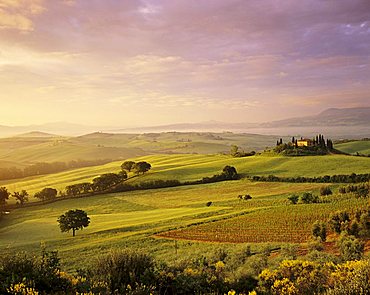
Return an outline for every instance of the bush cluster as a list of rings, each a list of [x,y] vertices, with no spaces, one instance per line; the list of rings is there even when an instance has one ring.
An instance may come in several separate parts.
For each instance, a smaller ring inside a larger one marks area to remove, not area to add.
[[[292,194],[292,195],[288,197],[288,199],[292,204],[296,204],[299,202],[304,204],[308,204],[319,203],[321,202],[320,198],[316,195],[313,194],[309,192],[304,192],[300,198],[297,194]]]

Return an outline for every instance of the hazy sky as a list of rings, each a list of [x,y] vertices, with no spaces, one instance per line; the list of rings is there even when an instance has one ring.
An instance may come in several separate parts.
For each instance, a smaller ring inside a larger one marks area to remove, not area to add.
[[[0,125],[14,125],[60,121],[100,125],[130,126],[214,120],[238,122],[255,122],[316,113],[329,107],[347,107],[370,106],[370,0],[146,0],[0,0]]]

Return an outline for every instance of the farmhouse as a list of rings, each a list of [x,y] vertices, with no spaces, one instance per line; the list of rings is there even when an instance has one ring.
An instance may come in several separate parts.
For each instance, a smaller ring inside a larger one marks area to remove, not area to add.
[[[307,146],[314,146],[314,144],[313,140],[309,139],[305,139],[301,138],[302,139],[297,140],[297,145],[298,147]]]

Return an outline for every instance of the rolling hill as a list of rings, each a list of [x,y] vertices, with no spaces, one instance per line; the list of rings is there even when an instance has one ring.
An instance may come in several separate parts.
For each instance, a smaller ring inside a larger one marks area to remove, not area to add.
[[[238,145],[247,151],[255,150],[258,151],[274,144],[276,140],[276,136],[272,136],[249,134],[234,134],[229,132],[221,133],[203,133],[195,132],[181,133],[177,132],[157,133],[135,134],[117,134],[97,132],[76,137],[55,137],[51,135],[39,132],[32,132],[20,136],[0,139],[0,167],[9,167],[12,162],[14,167],[19,167],[38,162],[66,162],[74,160],[91,160],[102,159],[121,160],[129,158],[151,154],[196,153],[202,154],[217,153],[228,153],[232,144]]]
[[[351,154],[355,154],[357,153],[365,155],[370,155],[370,140],[360,140],[358,141],[352,141],[341,143],[335,145],[336,149],[337,149],[343,152]]]
[[[140,182],[160,179],[167,180],[191,181],[200,179],[206,176],[211,176],[220,172],[224,166],[229,165],[236,167],[237,171],[245,175],[274,175],[287,177],[305,176],[309,177],[338,174],[365,173],[369,173],[370,169],[370,158],[358,157],[338,155],[299,157],[266,156],[262,155],[243,158],[234,158],[224,155],[204,155],[182,154],[177,154],[173,155],[151,155],[131,159],[135,161],[146,161],[152,164],[151,172],[137,178],[133,178],[130,182]],[[122,161],[118,161],[99,166],[81,168],[53,174],[6,181],[1,181],[0,185],[5,186],[11,191],[17,191],[24,189],[28,191],[32,194],[46,187],[53,187],[59,190],[63,190],[68,185],[76,183],[90,181],[95,177],[104,173],[115,172],[119,172]]]

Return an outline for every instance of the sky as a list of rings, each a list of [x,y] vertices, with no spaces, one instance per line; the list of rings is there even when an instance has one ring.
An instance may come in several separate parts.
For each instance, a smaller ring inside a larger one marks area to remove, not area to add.
[[[341,108],[370,106],[370,0],[118,0],[0,0],[0,125],[24,125],[63,121],[89,125],[131,127],[214,120],[228,122],[260,122],[316,114],[325,109],[333,107]]]

